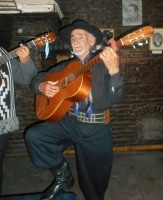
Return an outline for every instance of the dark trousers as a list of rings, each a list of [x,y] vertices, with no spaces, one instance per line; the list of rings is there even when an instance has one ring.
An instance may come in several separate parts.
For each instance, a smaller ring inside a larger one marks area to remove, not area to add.
[[[9,134],[4,134],[0,135],[0,195],[1,193],[2,187],[3,173],[3,161],[5,154],[5,148],[6,148],[9,136]]]
[[[38,124],[30,128],[27,132],[25,136],[25,140],[28,151],[31,159],[34,165],[46,169],[51,169],[56,168],[62,164],[63,160],[63,153],[72,141],[75,145],[78,173],[79,183],[86,200],[103,200],[105,192],[108,186],[110,176],[112,167],[112,131],[111,124],[91,124],[79,122],[78,120],[70,118],[66,115],[64,118],[57,123],[47,121],[43,123]]]

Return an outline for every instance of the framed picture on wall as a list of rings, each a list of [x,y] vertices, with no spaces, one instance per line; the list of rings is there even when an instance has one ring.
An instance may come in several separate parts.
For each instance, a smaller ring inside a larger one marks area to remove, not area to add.
[[[101,31],[103,35],[103,42],[101,43],[106,44],[107,44],[108,41],[112,38],[114,38],[114,29],[111,29],[107,28],[109,29],[105,28],[100,28]]]
[[[151,38],[150,36],[150,45],[149,43],[150,50],[163,50],[163,28],[154,28],[154,34],[153,34]]]
[[[114,38],[114,29],[106,28],[99,28],[101,31],[103,35],[103,39],[101,44],[96,45],[96,49],[100,49],[102,47],[106,46],[108,42],[111,38]]]
[[[122,25],[125,26],[134,26],[141,25],[142,23],[142,0],[122,0]]]

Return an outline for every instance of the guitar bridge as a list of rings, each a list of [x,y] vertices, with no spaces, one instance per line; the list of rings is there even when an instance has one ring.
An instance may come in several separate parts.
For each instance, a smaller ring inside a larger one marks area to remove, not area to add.
[[[50,104],[50,97],[47,97],[47,106],[51,105]]]

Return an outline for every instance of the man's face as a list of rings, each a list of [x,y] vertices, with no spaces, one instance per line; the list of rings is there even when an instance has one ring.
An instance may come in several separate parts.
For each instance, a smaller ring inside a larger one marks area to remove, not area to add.
[[[154,39],[156,40],[154,41],[159,41],[159,35],[156,34]]]
[[[74,54],[78,56],[83,58],[84,57],[88,55],[92,46],[95,44],[95,37],[91,35],[91,34],[86,31],[82,29],[76,29],[72,31],[71,36],[71,44]]]
[[[134,7],[130,6],[129,5],[127,12],[129,20],[130,19],[134,19],[137,15],[137,13],[134,9]]]

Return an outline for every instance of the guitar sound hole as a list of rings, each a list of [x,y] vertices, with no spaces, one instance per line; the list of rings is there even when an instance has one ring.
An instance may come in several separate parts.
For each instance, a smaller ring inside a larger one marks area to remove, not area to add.
[[[66,88],[68,85],[68,77],[64,77],[66,78],[62,79],[60,84],[62,89]]]
[[[71,82],[75,79],[75,75],[73,74],[69,74],[68,77],[65,77],[62,79],[60,84],[62,89],[66,88],[70,82]]]
[[[69,82],[73,81],[75,79],[75,75],[73,74],[69,74],[68,77]]]

